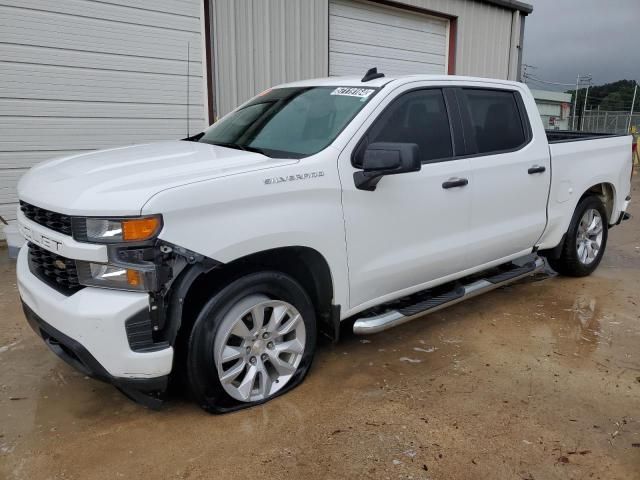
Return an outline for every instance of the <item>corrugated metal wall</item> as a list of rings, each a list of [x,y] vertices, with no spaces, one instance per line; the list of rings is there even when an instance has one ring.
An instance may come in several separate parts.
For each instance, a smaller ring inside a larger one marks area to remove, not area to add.
[[[103,0],[99,1],[77,0],[0,0],[0,214],[11,219],[15,218],[16,201],[15,186],[18,178],[32,165],[44,159],[66,155],[75,152],[113,146],[184,137],[186,130],[187,43],[190,42],[190,112],[192,132],[201,131],[205,123],[200,0]]]
[[[519,39],[519,21],[514,22],[514,15],[519,16],[513,11],[476,0],[400,0],[396,2],[440,13],[457,17],[456,68],[456,74],[495,78],[516,79],[517,52],[511,52],[515,48]],[[517,31],[512,32],[513,23],[517,23]]]
[[[268,87],[282,82],[328,75],[329,54],[328,37],[328,0],[305,1],[291,0],[209,0],[213,2],[212,15],[217,111],[219,117],[239,104]],[[456,74],[515,79],[517,72],[520,13],[475,0],[401,0],[396,2],[457,17]]]
[[[440,17],[429,16],[398,8],[394,8],[368,2],[356,2],[352,0],[330,0],[329,7],[329,76],[361,74],[374,66],[389,75],[424,74],[447,74],[447,54],[449,21]]]
[[[561,117],[561,104],[553,103],[548,103],[541,101],[536,100],[536,104],[539,112],[541,116],[554,116]]]
[[[212,0],[212,28],[217,114],[221,116],[261,91],[276,84],[303,79],[327,76],[328,60],[328,0]]]

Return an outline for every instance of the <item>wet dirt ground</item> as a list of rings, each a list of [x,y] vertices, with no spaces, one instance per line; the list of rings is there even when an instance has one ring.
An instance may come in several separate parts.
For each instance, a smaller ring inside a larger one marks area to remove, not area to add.
[[[375,336],[364,338],[349,336],[336,345],[321,345],[311,373],[301,387],[264,406],[223,416],[210,416],[185,399],[175,398],[161,412],[150,411],[131,402],[109,386],[84,377],[56,358],[27,326],[20,309],[11,261],[0,262],[0,479],[64,479],[165,478],[188,479],[274,478],[553,479],[640,479],[640,213],[635,218],[612,230],[606,255],[595,275],[582,279],[554,277],[504,288]],[[630,212],[640,211],[637,200]],[[640,189],[636,181],[636,201]]]

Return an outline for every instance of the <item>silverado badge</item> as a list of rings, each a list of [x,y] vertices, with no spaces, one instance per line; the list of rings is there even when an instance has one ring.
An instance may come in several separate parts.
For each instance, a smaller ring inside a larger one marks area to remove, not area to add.
[[[263,181],[267,185],[294,181],[301,180],[305,180],[322,177],[324,176],[324,171],[314,171],[316,172],[311,172],[300,174],[291,175],[278,177],[267,178]]]

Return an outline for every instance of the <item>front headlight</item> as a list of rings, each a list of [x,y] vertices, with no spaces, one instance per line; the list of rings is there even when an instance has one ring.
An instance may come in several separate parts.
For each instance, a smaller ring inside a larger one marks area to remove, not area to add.
[[[97,263],[82,261],[76,261],[78,280],[81,285],[124,290],[152,292],[158,290],[158,266],[155,261],[156,253],[153,240],[159,235],[162,225],[162,215],[150,215],[142,217],[103,218],[95,217],[76,217],[73,221],[73,236],[76,241],[98,243],[108,246],[108,263]]]
[[[81,285],[117,289],[122,290],[145,291],[153,291],[157,288],[156,273],[155,268],[147,268],[143,269],[109,263],[103,264],[81,261],[77,261],[76,266],[78,274],[78,280]]]
[[[78,223],[74,225],[74,236],[76,240],[98,243],[111,243],[140,242],[149,240],[155,237],[160,231],[162,227],[162,217],[159,215],[131,218],[97,218],[91,217],[78,219]]]

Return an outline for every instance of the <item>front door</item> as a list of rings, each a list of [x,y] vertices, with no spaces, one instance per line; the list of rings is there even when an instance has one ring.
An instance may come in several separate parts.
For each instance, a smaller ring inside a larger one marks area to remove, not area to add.
[[[387,97],[345,148],[339,158],[339,170],[342,186],[350,285],[350,308],[361,310],[373,304],[392,299],[424,288],[428,282],[457,273],[463,268],[469,239],[467,232],[470,220],[471,184],[464,185],[470,174],[469,159],[456,159],[451,133],[454,104],[446,100],[441,88],[416,88],[416,84],[404,86]],[[398,142],[418,144],[422,163],[421,171],[384,177],[380,180],[375,191],[357,190],[352,176],[358,169],[358,152],[368,144],[377,142]]]

